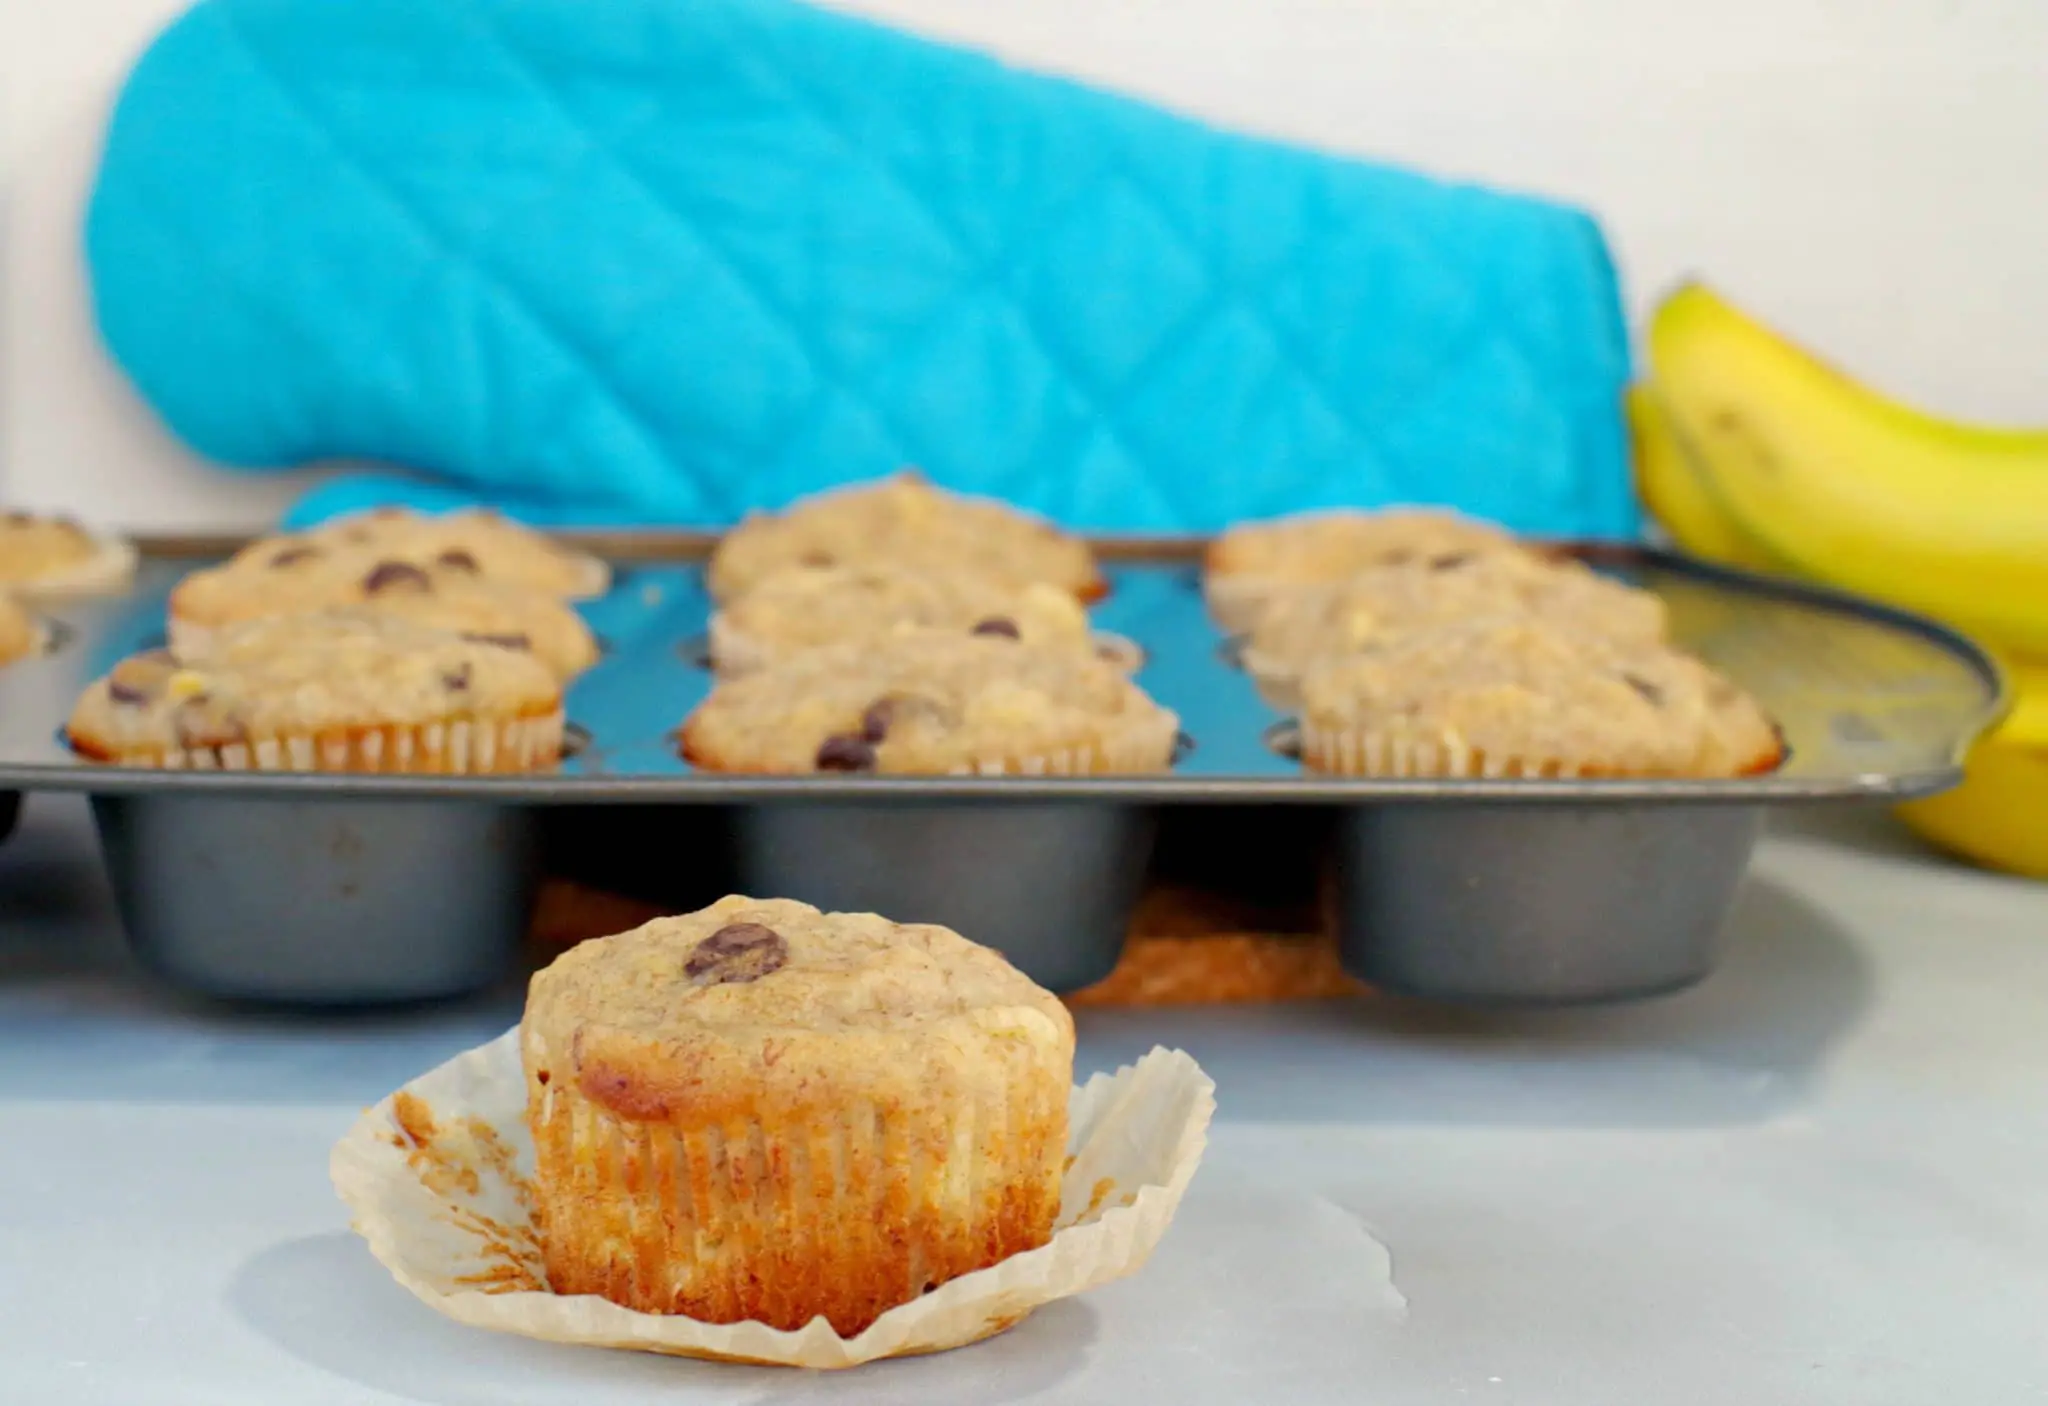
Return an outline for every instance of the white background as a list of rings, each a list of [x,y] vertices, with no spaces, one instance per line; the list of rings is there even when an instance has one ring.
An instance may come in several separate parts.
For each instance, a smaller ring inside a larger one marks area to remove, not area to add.
[[[2042,0],[1433,0],[860,0],[852,7],[1259,131],[1580,200],[1602,215],[1618,248],[1636,316],[1677,277],[1697,272],[1825,353],[1900,395],[1954,415],[2048,424],[2048,11]],[[95,346],[77,256],[79,211],[108,104],[120,74],[183,0],[0,0],[0,490],[9,499],[125,526],[222,525],[260,522],[299,485],[209,470],[168,440]]]

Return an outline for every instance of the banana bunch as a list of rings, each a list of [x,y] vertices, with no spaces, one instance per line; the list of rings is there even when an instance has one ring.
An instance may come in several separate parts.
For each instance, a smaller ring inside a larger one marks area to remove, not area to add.
[[[1685,551],[1730,565],[1811,579],[1943,619],[1985,641],[2005,657],[2020,700],[2011,716],[1972,750],[1960,789],[1900,808],[1903,819],[1936,842],[1991,866],[2048,877],[2048,432],[1998,430],[1946,422],[1890,401],[1820,362],[1697,284],[1672,293],[1652,317],[1648,338],[1650,380],[1630,393],[1638,487],[1651,512]]]

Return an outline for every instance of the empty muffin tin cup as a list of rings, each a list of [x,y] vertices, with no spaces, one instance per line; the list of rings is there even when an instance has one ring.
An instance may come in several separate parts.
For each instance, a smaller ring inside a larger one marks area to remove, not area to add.
[[[1029,977],[1053,991],[1072,991],[1109,975],[1120,956],[1128,924],[1142,890],[1154,836],[1155,816],[1151,808],[1098,802],[994,804],[813,802],[751,806],[738,811],[739,869],[745,891],[798,899],[828,911],[872,911],[902,922],[937,923],[997,950]]]
[[[1502,1006],[1574,1005],[1640,998],[1680,990],[1701,980],[1715,966],[1721,934],[1761,827],[1760,808],[1733,804],[1610,805],[1476,802],[1360,807],[1344,811],[1333,848],[1334,903],[1344,965],[1353,975],[1384,991],[1451,1003]]]
[[[174,984],[225,999],[334,1006],[398,1003],[461,995],[497,982],[514,970],[532,903],[536,813],[516,807],[433,799],[313,799],[145,793],[94,797],[92,805],[117,903],[132,948],[143,965]]]

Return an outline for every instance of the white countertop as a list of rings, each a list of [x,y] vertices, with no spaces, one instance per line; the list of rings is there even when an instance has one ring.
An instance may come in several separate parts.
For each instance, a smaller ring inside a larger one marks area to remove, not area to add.
[[[778,1402],[889,1403],[1045,1402],[1700,1403],[2002,1403],[2048,1401],[2048,887],[1964,871],[1914,848],[1877,815],[1788,820],[1760,854],[1721,974],[1691,994],[1622,1010],[1508,1018],[1455,1016],[1375,1003],[1086,1015],[1081,1066],[1114,1066],[1158,1042],[1189,1048],[1218,1080],[1219,1117],[1206,1163],[1166,1244],[1141,1276],[1042,1312],[1006,1337],[957,1353],[821,1377],[566,1348],[495,1337],[442,1320],[396,1286],[353,1238],[325,1177],[326,1150],[362,1104],[517,1019],[515,994],[414,1014],[304,1020],[226,1012],[154,991],[127,968],[79,801],[38,796],[0,863],[0,1394],[6,1403],[446,1403]]]

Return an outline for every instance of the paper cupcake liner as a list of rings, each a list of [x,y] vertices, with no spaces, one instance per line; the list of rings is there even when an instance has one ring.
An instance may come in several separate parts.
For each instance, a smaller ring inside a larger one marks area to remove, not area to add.
[[[101,751],[74,738],[74,746],[85,755],[117,765],[178,770],[424,774],[527,773],[551,767],[561,758],[564,716],[559,711],[494,720],[460,719],[416,725],[389,725],[265,738],[210,747],[130,748]]]
[[[1454,739],[1398,736],[1362,730],[1320,728],[1303,718],[1300,728],[1301,761],[1306,768],[1329,774],[1402,778],[1586,778],[1624,774],[1613,767],[1559,758],[1528,759],[1491,753]]]
[[[1171,768],[1179,737],[1177,717],[1167,714],[1162,725],[1153,721],[1135,723],[1111,736],[1090,740],[1077,746],[1040,753],[984,758],[955,765],[949,770],[954,775],[1086,776],[1154,773]]]
[[[1057,1227],[1050,1243],[957,1278],[886,1312],[857,1337],[841,1338],[820,1318],[793,1332],[753,1322],[719,1325],[631,1310],[594,1295],[557,1295],[548,1289],[528,1183],[534,1151],[525,1120],[526,1094],[516,1029],[431,1071],[366,1112],[332,1151],[332,1182],[374,1255],[402,1285],[435,1310],[473,1326],[544,1340],[733,1361],[827,1369],[957,1347],[1001,1332],[1044,1304],[1100,1286],[1138,1270],[1165,1234],[1200,1160],[1214,1106],[1214,1085],[1187,1054],[1157,1048],[1136,1064],[1073,1089],[1069,1102],[1069,1155]]]
[[[134,544],[121,537],[94,537],[95,551],[87,559],[63,569],[34,579],[8,584],[5,588],[23,602],[52,601],[118,594],[126,590],[135,573],[138,557]]]
[[[553,1170],[554,1192],[534,1186],[538,1217],[551,1231],[546,1276],[559,1293],[593,1293],[626,1307],[720,1323],[754,1320],[795,1331],[819,1314],[844,1334],[864,1329],[884,1311],[942,1283],[1043,1243],[1058,1211],[1058,1183],[1045,1175],[1064,1151],[1067,1084],[1042,1063],[1019,1059],[999,1077],[908,1115],[898,1107],[850,1098],[823,1120],[764,1119],[689,1125],[621,1119],[563,1080],[538,1090],[537,1160]],[[942,1156],[927,1141],[938,1128],[949,1141]],[[677,1255],[672,1246],[694,1242],[712,1249]],[[534,1046],[527,1059],[545,1069],[552,1062]],[[1003,1134],[985,1146],[980,1130]]]

